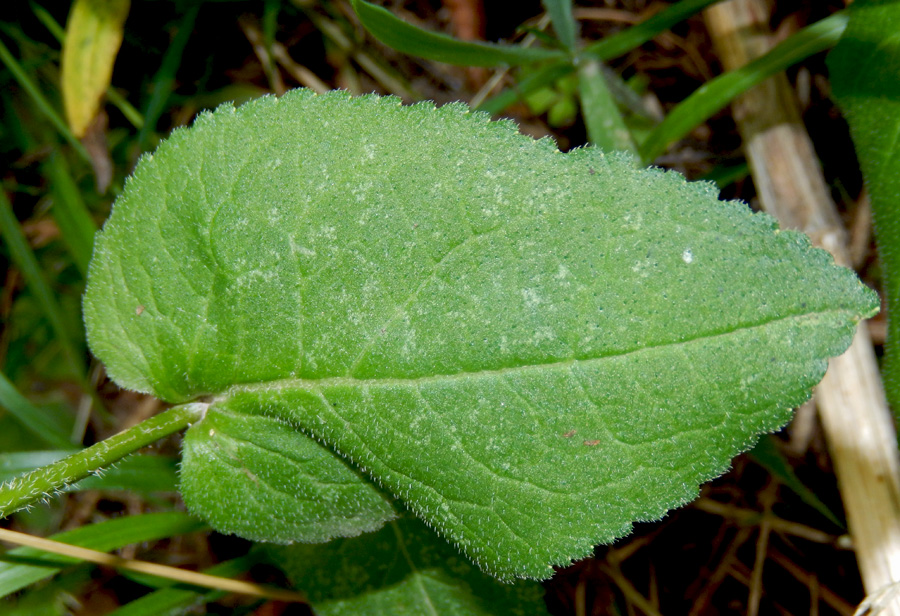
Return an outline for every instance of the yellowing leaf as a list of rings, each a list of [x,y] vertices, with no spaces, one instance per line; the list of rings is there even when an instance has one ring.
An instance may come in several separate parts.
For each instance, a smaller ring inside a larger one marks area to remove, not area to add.
[[[129,0],[75,0],[68,19],[62,57],[62,74],[61,78],[66,117],[73,132],[77,137],[82,137],[98,111],[102,97],[110,83],[113,67],[123,36],[123,28],[130,6]]]

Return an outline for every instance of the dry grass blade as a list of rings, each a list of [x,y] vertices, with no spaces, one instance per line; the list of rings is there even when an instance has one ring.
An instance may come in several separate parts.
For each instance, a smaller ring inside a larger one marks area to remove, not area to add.
[[[149,562],[130,559],[102,552],[34,536],[5,529],[0,529],[0,540],[114,568],[127,570],[172,580],[180,583],[286,602],[306,603],[306,599],[302,594],[284,589],[266,587],[253,583],[210,575]]]
[[[868,331],[861,327],[849,351],[831,362],[828,373],[817,390],[817,403],[829,445],[864,583],[870,593],[900,579],[900,468],[895,431],[889,414]],[[781,75],[750,91],[735,103],[735,115],[763,208],[780,220],[783,227],[803,229],[820,246],[828,249],[839,263],[849,264],[846,236],[819,167],[812,145],[799,117],[796,100],[785,77]],[[725,69],[734,69],[761,55],[772,46],[767,29],[768,7],[759,0],[731,0],[706,10],[707,24]],[[884,614],[900,615],[900,602],[895,602]]]

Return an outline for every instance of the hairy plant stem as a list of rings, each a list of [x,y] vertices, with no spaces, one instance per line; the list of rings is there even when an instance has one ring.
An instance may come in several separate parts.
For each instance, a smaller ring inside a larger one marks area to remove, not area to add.
[[[172,408],[116,435],[58,461],[11,480],[0,487],[0,519],[39,500],[53,495],[67,486],[107,467],[145,446],[185,428],[202,418],[208,405],[204,403],[189,403]]]

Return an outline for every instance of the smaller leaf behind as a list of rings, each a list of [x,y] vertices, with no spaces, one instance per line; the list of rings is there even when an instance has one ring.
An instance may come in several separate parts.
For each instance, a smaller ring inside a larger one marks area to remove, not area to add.
[[[273,563],[283,569],[296,587],[307,595],[316,613],[321,616],[419,616],[423,614],[436,614],[454,616],[488,616],[499,614],[514,616],[539,616],[547,613],[543,598],[543,590],[538,583],[520,581],[514,584],[502,584],[479,570],[420,521],[408,515],[390,522],[379,532],[350,539],[337,540],[325,545],[301,545],[267,548]]]
[[[336,537],[348,537],[375,530],[396,516],[389,497],[377,489],[374,484],[318,442],[304,436],[284,421],[259,415],[235,415],[223,410],[210,409],[203,421],[188,431],[185,437],[180,487],[186,503],[192,512],[208,520],[221,532],[233,533],[249,539],[282,542],[324,542]]]

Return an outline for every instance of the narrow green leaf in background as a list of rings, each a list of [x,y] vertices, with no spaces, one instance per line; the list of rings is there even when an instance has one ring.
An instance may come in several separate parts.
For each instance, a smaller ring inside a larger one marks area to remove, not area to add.
[[[178,616],[194,613],[197,607],[216,600],[226,594],[221,591],[192,589],[178,587],[174,581],[146,576],[149,581],[153,581],[162,588],[124,605],[111,612],[105,616]],[[226,561],[204,570],[203,573],[222,577],[236,577],[247,571],[250,567],[258,562],[259,558],[254,554]]]
[[[298,545],[268,548],[272,561],[284,570],[296,588],[307,595],[316,614],[320,616],[419,616],[423,614],[435,614],[455,616],[490,616],[501,614],[512,616],[538,616],[547,614],[542,587],[537,583],[520,581],[514,584],[500,584],[468,562],[455,548],[441,539],[421,522],[408,514],[400,519],[390,522],[381,531],[350,539],[336,540],[324,545]]]
[[[166,102],[174,89],[176,72],[181,63],[183,51],[192,33],[202,2],[190,3],[179,22],[177,31],[166,51],[160,67],[153,78],[153,89],[144,111],[143,122],[137,140],[144,150],[150,141],[150,137],[156,129],[157,123],[165,108]]]
[[[636,169],[633,158],[585,147],[563,155],[550,140],[535,141],[460,104],[402,106],[397,99],[299,90],[202,115],[188,130],[179,130],[138,166],[96,242],[84,305],[91,346],[118,384],[175,402],[204,397],[210,413],[190,427],[189,441],[228,416],[228,435],[252,434],[257,416],[294,428],[298,451],[311,436],[356,466],[462,549],[485,570],[501,578],[551,576],[554,566],[589,554],[594,545],[626,534],[635,520],[651,520],[697,496],[698,484],[725,471],[732,457],[789,420],[791,407],[805,400],[832,357],[847,348],[859,319],[878,310],[877,296],[801,234],[779,230],[773,219],[735,202],[719,202],[711,185],[689,183],[679,174]],[[247,490],[314,481],[278,444],[279,469],[262,482],[215,495],[238,522],[247,508]],[[257,467],[239,462],[244,450],[225,439],[205,445],[226,447],[225,454],[185,459],[184,474],[219,482],[224,472],[257,475]],[[285,541],[295,519],[274,538]]]
[[[27,92],[37,109],[50,121],[60,134],[84,160],[90,162],[90,157],[85,148],[74,134],[62,117],[46,98],[37,85],[2,41],[0,39],[0,59],[23,89]]]
[[[572,0],[542,0],[542,4],[550,17],[554,30],[559,40],[562,44],[570,53],[576,50],[578,39],[578,25],[574,17],[573,12]]]
[[[638,47],[649,40],[719,0],[681,0],[664,9],[641,23],[601,39],[583,49],[582,54],[604,61],[620,56]]]
[[[607,151],[624,151],[635,152],[636,148],[631,136],[605,78],[602,64],[596,59],[583,59],[578,68],[578,88],[582,111],[590,143]]]
[[[62,156],[57,152],[49,156],[44,166],[50,185],[50,189],[54,199],[51,213],[59,228],[61,237],[80,272],[86,277],[87,269],[93,250],[93,241],[97,228],[85,204],[80,191],[69,171]]]
[[[22,425],[43,442],[51,446],[69,449],[73,447],[73,444],[66,434],[65,430],[58,418],[44,409],[35,406],[17,390],[13,383],[0,371],[0,407],[14,417]]]
[[[423,30],[400,19],[385,9],[362,0],[350,0],[363,26],[379,41],[401,52],[411,55],[456,65],[493,67],[498,66],[514,66],[562,57],[566,55],[562,51],[497,44],[462,41],[446,35]]]
[[[848,16],[846,12],[838,12],[796,32],[778,44],[765,54],[739,68],[725,73],[704,84],[672,110],[640,146],[641,159],[648,164],[662,154],[671,143],[683,137],[718,111],[724,108],[735,98],[773,75],[782,71],[794,64],[835,45],[846,27]]]
[[[762,437],[757,444],[748,454],[752,459],[762,466],[774,477],[799,496],[802,501],[817,511],[839,528],[845,528],[845,524],[819,499],[817,495],[800,480],[790,463],[776,444],[776,436]]]
[[[574,72],[575,68],[571,61],[561,60],[552,62],[538,68],[524,76],[520,82],[513,87],[498,94],[478,105],[477,109],[491,114],[498,114],[518,100],[523,100],[536,91],[552,85],[559,80]]]
[[[83,527],[54,535],[50,539],[78,546],[106,552],[131,544],[152,541],[205,530],[207,526],[195,518],[179,512],[170,512],[129,516]],[[22,588],[53,575],[62,568],[80,562],[70,557],[51,554],[32,548],[23,547],[6,551],[0,559],[0,597],[4,597]]]
[[[66,36],[62,51],[61,72],[61,88],[68,122],[74,134],[82,138],[99,110],[102,98],[110,84],[114,64],[123,37],[124,23],[129,11],[130,0],[75,0],[72,5],[66,27]]]
[[[32,293],[35,297],[62,349],[65,360],[75,376],[83,383],[85,376],[85,365],[82,349],[76,340],[82,340],[82,334],[73,332],[67,327],[57,298],[51,289],[38,262],[25,237],[5,193],[0,189],[0,236],[5,244],[13,263],[19,268]]]
[[[884,374],[887,394],[895,413],[900,409],[900,360],[897,355],[900,338],[900,320],[897,316],[900,303],[900,157],[900,6],[896,1],[860,0],[851,5],[849,24],[837,46],[828,58],[833,93],[848,122],[871,202],[878,249],[883,269],[885,292],[888,304],[888,335]]]

